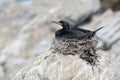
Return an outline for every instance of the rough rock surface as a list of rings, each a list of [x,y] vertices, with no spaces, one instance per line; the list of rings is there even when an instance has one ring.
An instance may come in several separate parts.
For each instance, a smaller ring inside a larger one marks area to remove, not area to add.
[[[0,80],[10,80],[21,68],[30,63],[33,58],[39,55],[48,49],[49,49],[51,40],[53,39],[54,33],[52,33],[60,27],[55,27],[58,25],[54,25],[49,21],[54,20],[58,20],[65,19],[71,22],[72,25],[78,25],[80,21],[81,22],[88,18],[90,15],[95,13],[99,10],[101,6],[99,0],[72,0],[59,0],[61,1],[55,0],[0,0]],[[109,26],[110,25],[114,22],[114,24],[119,25],[119,15],[115,13],[115,14],[111,11],[106,11],[105,13],[98,15],[94,15],[92,18],[92,22],[88,23],[79,27],[86,27],[84,28],[93,30],[97,27],[103,26],[104,25],[100,23],[105,19],[109,18],[108,21],[104,21],[105,26]],[[114,54],[112,60],[111,60],[113,68],[111,66],[111,69],[116,69],[120,74],[120,66],[119,61],[120,59],[119,54],[120,44],[118,41],[115,46],[111,45],[115,48],[110,51],[104,53],[109,53],[109,55]],[[109,72],[110,75],[114,75],[111,73],[116,73],[116,71],[114,72]],[[119,79],[117,76],[116,79],[112,79],[115,80]],[[108,22],[110,18],[111,22]],[[32,67],[30,68],[26,68],[28,69],[32,69]],[[23,70],[27,72],[29,70]],[[109,25],[106,25],[106,23],[109,24]],[[20,75],[24,75],[23,73]],[[106,39],[109,40],[110,38]],[[108,17],[113,17],[111,18]],[[105,35],[107,34],[102,34]]]
[[[0,77],[2,80],[9,80],[24,66],[32,60],[32,59],[48,49],[53,36],[53,33],[51,32],[56,31],[53,29],[58,29],[51,26],[54,26],[49,24],[51,24],[50,21],[53,20],[57,20],[71,18],[69,19],[75,21],[81,18],[80,21],[84,21],[87,17],[99,10],[101,6],[99,0],[92,0],[88,1],[80,0],[61,0],[59,1],[53,0],[10,0],[0,0],[0,68],[1,72]],[[94,7],[93,5],[94,3]]]
[[[115,11],[120,10],[120,0],[101,0],[103,7],[107,9],[109,8],[113,8],[111,9]]]
[[[110,11],[108,11],[108,15],[107,15],[104,17],[102,19],[98,24],[98,26],[103,26],[104,28],[103,29],[99,31],[97,35],[100,37],[103,42],[100,44],[98,45],[101,46],[100,49],[105,50],[109,49],[115,44],[118,42],[120,42],[120,35],[119,37],[120,33],[120,22],[119,24],[120,20],[120,12],[119,11],[114,13]]]
[[[99,49],[106,50],[110,50],[114,45],[118,43],[119,45],[120,43],[120,35],[119,37],[120,33],[120,22],[119,24],[120,18],[120,11],[114,12],[110,9],[108,10],[106,10],[103,14],[99,15],[95,15],[90,23],[82,26],[83,27],[87,29],[90,28],[94,28],[91,30],[95,30],[103,26],[103,30],[102,28],[101,30],[97,32],[97,36],[101,39],[101,42],[98,46]]]
[[[108,57],[108,55],[103,55],[100,53],[102,56],[100,64],[100,69],[96,67],[95,66],[94,71],[92,71],[92,67],[87,64],[83,61],[77,56],[69,55],[65,55],[67,56],[60,54],[56,53],[52,53],[52,51],[47,51],[47,52],[43,54],[36,59],[29,65],[20,70],[12,80],[82,80],[80,79],[89,80],[119,80],[120,76],[119,72],[116,70],[119,68],[117,68],[113,65],[110,65],[113,64],[113,61],[111,64],[107,61]],[[116,59],[115,60],[116,62]],[[114,69],[111,69],[112,68]]]

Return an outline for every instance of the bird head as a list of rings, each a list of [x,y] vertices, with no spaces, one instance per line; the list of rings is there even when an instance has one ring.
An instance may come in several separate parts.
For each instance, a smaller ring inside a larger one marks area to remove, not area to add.
[[[60,21],[56,22],[58,21],[52,21],[52,22],[62,26],[63,28],[63,30],[69,30],[70,29],[69,24],[68,22],[62,20]]]

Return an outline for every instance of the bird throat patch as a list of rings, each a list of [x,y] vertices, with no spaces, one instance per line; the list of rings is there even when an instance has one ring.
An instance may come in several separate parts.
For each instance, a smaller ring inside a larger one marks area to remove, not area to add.
[[[99,62],[98,58],[99,56],[96,52],[97,48],[96,50],[97,43],[98,45],[98,40],[96,36],[95,36],[91,39],[79,39],[81,40],[77,39],[72,39],[60,38],[56,38],[54,39],[52,44],[53,44],[51,47],[52,50],[53,48],[53,52],[56,53],[62,54],[65,55],[78,55],[80,59],[84,60],[85,61],[89,64],[94,65],[92,66],[97,65],[98,61]]]

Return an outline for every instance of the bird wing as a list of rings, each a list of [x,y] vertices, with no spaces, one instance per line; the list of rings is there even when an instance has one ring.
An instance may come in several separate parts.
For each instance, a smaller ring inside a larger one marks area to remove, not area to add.
[[[92,31],[80,28],[72,28],[72,30],[81,31],[79,32],[87,33]]]
[[[85,32],[77,30],[69,30],[71,31],[67,31],[63,33],[62,37],[69,38],[81,39],[87,37],[89,34]]]

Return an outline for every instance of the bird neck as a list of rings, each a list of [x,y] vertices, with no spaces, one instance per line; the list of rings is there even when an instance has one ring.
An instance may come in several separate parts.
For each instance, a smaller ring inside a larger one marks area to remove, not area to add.
[[[70,28],[68,24],[64,24],[66,25],[63,25],[63,29],[62,30],[66,31],[70,30]]]

